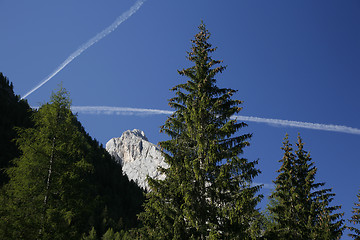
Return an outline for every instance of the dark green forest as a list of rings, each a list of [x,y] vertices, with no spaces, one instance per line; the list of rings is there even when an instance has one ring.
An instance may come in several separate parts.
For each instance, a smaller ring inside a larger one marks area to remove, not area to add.
[[[212,59],[212,53],[217,50],[209,41],[211,35],[202,22],[187,57],[192,66],[177,72],[187,80],[171,88],[175,96],[168,102],[174,112],[159,130],[169,136],[169,140],[158,143],[169,167],[159,169],[167,175],[164,180],[148,179],[151,190],[147,193],[123,174],[121,165],[116,163],[100,143],[90,136],[72,112],[70,95],[62,85],[51,96],[50,100],[37,109],[32,109],[27,102],[14,93],[14,87],[7,77],[0,72],[0,239],[218,239],[340,239],[347,227],[353,239],[360,239],[360,192],[353,208],[351,219],[344,219],[341,207],[331,203],[337,197],[326,183],[316,181],[317,166],[304,145],[300,133],[295,144],[290,143],[288,135],[285,136],[282,148],[284,156],[279,156],[280,167],[267,208],[262,210],[257,206],[265,198],[260,194],[261,187],[252,184],[254,178],[262,172],[257,167],[258,161],[250,161],[243,156],[253,134],[245,132],[247,124],[230,118],[242,110],[242,100],[234,99],[235,89],[218,87],[216,77],[227,69],[220,60]]]
[[[70,109],[70,99],[65,89],[60,88],[58,92],[52,94],[51,100],[37,110],[31,109],[25,101],[14,95],[12,85],[1,73],[1,111],[6,114],[1,116],[1,133],[2,149],[0,157],[2,170],[0,203],[0,239],[79,239],[88,235],[91,230],[101,236],[110,229],[114,229],[123,235],[126,230],[137,227],[139,223],[136,216],[142,209],[142,204],[144,200],[143,190],[124,176],[120,165],[115,162],[102,145],[88,135]]]

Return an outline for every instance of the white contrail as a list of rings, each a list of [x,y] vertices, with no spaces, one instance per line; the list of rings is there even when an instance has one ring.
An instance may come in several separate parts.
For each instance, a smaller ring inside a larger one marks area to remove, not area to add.
[[[252,183],[251,186],[262,186],[263,189],[267,189],[271,190],[275,189],[275,184],[267,183]]]
[[[232,119],[237,119],[242,121],[246,121],[262,123],[274,124],[277,125],[294,127],[311,129],[318,130],[329,131],[347,133],[360,135],[360,129],[355,128],[341,125],[325,124],[317,123],[303,122],[287,120],[275,119],[267,118],[263,118],[248,116],[233,116]]]
[[[242,116],[238,115],[231,118],[243,121],[263,123],[291,127],[305,128],[310,129],[326,131],[339,132],[360,135],[360,129],[346,126],[339,125],[325,124],[305,122],[286,120],[266,118],[262,118],[249,116]],[[173,113],[173,111],[154,109],[137,108],[121,107],[99,106],[73,106],[72,109],[75,112],[87,114],[91,114],[126,115],[169,115]]]
[[[120,16],[109,26],[95,36],[89,40],[74,52],[54,71],[36,86],[31,90],[24,95],[21,99],[25,98],[35,91],[51,79],[77,57],[83,52],[86,50],[94,44],[102,39],[115,30],[119,25],[125,21],[135,13],[142,5],[146,0],[138,0],[129,10],[125,12]]]
[[[173,113],[173,111],[161,110],[155,109],[135,108],[125,107],[121,107],[99,106],[72,106],[71,108],[73,112],[75,112],[87,114],[96,114],[117,115],[158,115],[160,114],[169,115]]]

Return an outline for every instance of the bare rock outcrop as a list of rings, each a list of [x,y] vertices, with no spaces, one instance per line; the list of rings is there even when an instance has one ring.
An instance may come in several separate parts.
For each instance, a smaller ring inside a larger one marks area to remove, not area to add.
[[[163,179],[166,177],[157,170],[159,166],[166,168],[169,166],[165,162],[160,150],[157,145],[149,142],[143,131],[137,129],[131,130],[133,131],[128,130],[123,133],[121,137],[110,139],[106,144],[106,149],[115,159],[118,163],[122,165],[123,172],[127,175],[129,179],[134,181],[142,188],[149,190],[149,187],[146,179],[147,175],[152,178]]]

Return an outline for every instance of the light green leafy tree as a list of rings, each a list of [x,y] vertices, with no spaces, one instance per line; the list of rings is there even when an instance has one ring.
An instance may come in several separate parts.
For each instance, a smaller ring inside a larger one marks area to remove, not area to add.
[[[85,156],[89,146],[78,128],[75,116],[71,113],[68,93],[61,87],[59,91],[51,96],[51,101],[41,107],[34,115],[35,128],[19,129],[19,136],[17,143],[22,153],[21,158],[14,160],[14,167],[9,168],[7,172],[11,181],[5,185],[0,199],[3,204],[0,208],[0,239],[80,239],[82,230],[86,230],[88,226],[87,221],[91,213],[94,201],[92,197],[93,186],[87,182],[93,171],[93,166]]]

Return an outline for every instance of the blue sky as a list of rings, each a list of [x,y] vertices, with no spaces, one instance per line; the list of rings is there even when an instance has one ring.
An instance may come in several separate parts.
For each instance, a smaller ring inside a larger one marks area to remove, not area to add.
[[[244,101],[241,115],[317,123],[343,125],[360,129],[360,103],[359,99],[360,79],[360,2],[356,0],[340,1],[323,0],[315,1],[306,0],[302,1],[246,1],[232,0],[222,1],[204,0],[190,1],[147,0],[139,10],[113,32],[86,50],[43,86],[28,96],[27,100],[33,107],[48,101],[51,92],[61,82],[70,93],[74,106],[103,106],[171,110],[166,101],[174,95],[168,90],[186,79],[179,76],[176,70],[188,67],[190,62],[186,59],[186,51],[190,50],[190,41],[197,32],[197,27],[203,19],[212,35],[211,43],[219,48],[214,54],[214,58],[223,60],[228,69],[217,77],[219,86],[237,89],[236,98]],[[16,94],[23,96],[51,73],[67,58],[83,44],[107,27],[119,16],[134,4],[134,0],[89,1],[85,0],[71,1],[28,1],[22,0],[12,1],[0,0],[0,18],[0,69],[14,84]],[[250,147],[244,151],[249,160],[259,159],[259,167],[263,173],[254,181],[269,184],[276,178],[282,153],[280,149],[285,134],[289,133],[291,142],[295,142],[297,134],[300,133],[318,169],[317,180],[326,182],[326,187],[331,188],[336,195],[334,203],[342,205],[346,218],[350,217],[350,212],[360,187],[360,158],[358,152],[360,141],[360,135],[307,129],[251,122],[247,122],[250,126],[242,131],[254,133]],[[167,138],[158,131],[168,115],[120,114],[87,114],[79,111],[78,117],[90,134],[104,144],[111,138],[120,136],[124,130],[138,128],[145,131],[150,141],[156,143]],[[264,194],[268,194],[269,190],[263,189]]]

